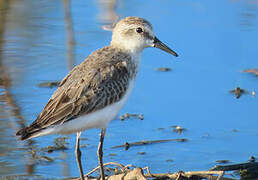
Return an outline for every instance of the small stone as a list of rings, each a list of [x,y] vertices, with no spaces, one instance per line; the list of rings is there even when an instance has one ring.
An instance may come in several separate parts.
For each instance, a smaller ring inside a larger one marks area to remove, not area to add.
[[[253,156],[252,155],[249,159],[249,162],[255,162],[256,158]]]
[[[252,96],[256,97],[254,96],[256,96],[256,92],[254,91],[251,92]]]
[[[164,72],[171,71],[173,69],[166,67],[159,67],[161,68],[157,68],[156,71]]]
[[[125,144],[125,150],[128,150],[130,147],[130,145],[127,141]]]
[[[143,114],[139,114],[138,118],[141,120],[145,119],[144,118]]]
[[[187,129],[185,128],[180,127],[182,126],[177,125],[175,126],[170,126],[173,128],[173,132],[175,132],[179,134],[180,134]]]
[[[137,154],[141,155],[145,155],[147,153],[145,152],[137,152]]]
[[[235,95],[238,100],[240,98],[242,94],[248,94],[248,91],[245,90],[240,88],[241,87],[236,87],[235,89],[228,91],[232,94],[236,94]]]

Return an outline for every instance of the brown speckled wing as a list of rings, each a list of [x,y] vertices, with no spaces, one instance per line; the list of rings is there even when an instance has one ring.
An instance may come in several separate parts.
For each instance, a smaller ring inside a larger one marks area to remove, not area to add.
[[[62,81],[59,87],[55,92],[37,119],[25,130],[28,135],[54,125],[62,124],[79,116],[93,112],[103,108],[106,106],[118,101],[125,93],[129,84],[130,79],[134,77],[136,73],[135,66],[135,64],[131,61],[130,56],[109,47],[105,47],[92,53],[86,60],[72,70]]]

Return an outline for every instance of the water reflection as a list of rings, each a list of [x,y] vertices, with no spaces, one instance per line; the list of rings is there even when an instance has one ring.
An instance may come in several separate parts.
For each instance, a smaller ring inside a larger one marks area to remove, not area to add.
[[[257,15],[258,5],[258,1],[248,1],[243,5],[243,9],[240,15],[241,16],[241,20],[240,24],[241,30],[246,31],[253,31],[257,25]],[[254,3],[255,2],[257,3]]]
[[[111,30],[113,26],[118,20],[119,17],[115,11],[116,5],[117,5],[117,1],[115,0],[98,0],[97,2],[99,10],[99,14],[97,15],[97,19],[102,23],[100,24],[105,24],[101,27],[105,30]]]
[[[62,171],[62,176],[67,177],[71,176],[70,175],[70,170],[69,172],[70,168],[69,166],[69,162],[68,159],[69,161],[68,154],[65,152],[60,152],[60,158],[62,161],[60,163]]]
[[[33,175],[35,172],[36,166],[41,165],[40,159],[34,153],[37,148],[35,140],[29,140],[25,142],[18,142],[15,136],[16,131],[27,124],[26,120],[22,114],[21,108],[17,103],[12,91],[11,90],[13,86],[18,85],[13,81],[19,81],[27,75],[16,70],[17,62],[19,66],[19,60],[31,55],[23,52],[31,47],[35,46],[36,42],[39,38],[38,30],[39,30],[43,27],[35,24],[40,23],[35,21],[30,21],[30,19],[38,19],[40,18],[35,18],[36,14],[31,14],[26,10],[27,8],[33,10],[33,4],[22,6],[16,1],[2,0],[4,1],[0,1],[0,175],[12,175],[26,172],[27,175]],[[73,68],[74,62],[73,51],[74,42],[71,17],[70,12],[69,1],[64,1],[65,16],[64,14],[67,30],[67,52],[69,69]],[[5,39],[5,34],[9,28],[8,33],[12,32],[10,29],[14,31],[14,40],[10,41]],[[68,176],[68,164],[64,165],[65,176]],[[8,55],[10,60],[5,62],[8,66],[4,65],[4,55]],[[20,16],[21,13],[25,16]],[[44,21],[44,18],[40,19]]]
[[[71,8],[71,4],[70,0],[63,0],[64,12],[65,21],[66,29],[66,37],[67,55],[68,69],[70,70],[74,67],[75,63],[74,50],[75,41],[74,36],[73,26],[72,17]]]
[[[17,173],[14,165],[9,162],[15,159],[6,159],[6,157],[14,153],[17,148],[16,138],[14,138],[14,133],[20,128],[25,126],[26,121],[21,112],[21,108],[17,104],[12,94],[10,89],[12,84],[12,80],[7,67],[3,65],[3,60],[2,55],[3,57],[4,41],[4,37],[6,26],[6,16],[9,11],[9,1],[1,1],[0,6],[0,14],[1,12],[0,19],[0,52],[1,50],[0,57],[0,88],[1,92],[0,97],[0,159],[5,158],[1,162],[0,174],[13,174]],[[33,173],[34,164],[26,164],[26,169],[29,174]],[[27,144],[29,149],[32,143],[31,139]],[[16,157],[19,153],[13,156]]]

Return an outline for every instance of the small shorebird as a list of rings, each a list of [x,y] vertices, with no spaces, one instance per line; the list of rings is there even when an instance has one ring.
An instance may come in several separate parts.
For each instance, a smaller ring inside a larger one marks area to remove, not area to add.
[[[113,30],[112,40],[110,45],[95,51],[84,61],[73,69],[61,82],[59,86],[35,121],[29,126],[21,129],[16,134],[22,140],[28,139],[45,135],[54,134],[64,134],[77,133],[75,153],[80,173],[81,179],[85,179],[81,163],[80,136],[82,131],[92,128],[101,128],[99,147],[97,152],[100,166],[100,173],[102,180],[106,179],[105,178],[102,158],[103,154],[103,144],[106,128],[109,122],[115,118],[120,110],[127,100],[133,89],[140,63],[143,49],[147,47],[156,47],[173,55],[178,56],[176,53],[160,41],[154,34],[151,24],[144,19],[137,17],[126,17],[116,24]]]

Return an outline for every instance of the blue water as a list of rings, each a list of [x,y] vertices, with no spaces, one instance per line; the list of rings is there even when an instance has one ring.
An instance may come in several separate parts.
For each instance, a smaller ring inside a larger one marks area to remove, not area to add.
[[[225,1],[178,0],[112,1],[114,9],[107,8],[102,1],[88,1],[80,0],[72,1],[70,5],[70,11],[74,43],[68,43],[67,19],[65,21],[65,1],[39,1],[29,0],[22,2],[18,0],[8,1],[6,9],[1,7],[4,19],[2,26],[3,31],[0,35],[0,65],[8,75],[11,83],[11,87],[0,86],[0,175],[6,175],[29,174],[28,164],[34,164],[33,174],[51,178],[79,176],[74,154],[75,135],[67,135],[68,149],[64,151],[59,151],[49,154],[43,154],[55,159],[52,163],[31,160],[29,152],[30,146],[17,140],[14,134],[20,126],[18,122],[23,121],[26,125],[30,124],[41,111],[56,88],[38,88],[37,83],[61,80],[73,66],[80,63],[94,50],[109,44],[112,32],[103,30],[102,26],[112,23],[116,17],[122,18],[130,15],[144,17],[152,23],[157,37],[178,53],[180,57],[176,58],[157,49],[149,48],[143,52],[141,67],[134,91],[119,115],[126,113],[144,113],[144,120],[130,119],[121,122],[118,118],[111,122],[107,130],[104,147],[104,162],[114,161],[123,164],[133,164],[140,167],[149,166],[152,172],[166,172],[198,170],[206,170],[216,165],[216,160],[227,159],[233,163],[246,162],[250,156],[258,156],[258,123],[257,98],[250,95],[244,95],[237,99],[227,92],[238,86],[251,92],[258,89],[257,77],[241,72],[245,69],[252,68],[258,68],[258,53],[257,49],[258,35],[258,1],[229,0]],[[98,165],[96,153],[99,130],[89,130],[81,135],[88,139],[81,142],[87,146],[82,149],[82,154],[84,171],[87,172]],[[172,142],[143,146],[132,147],[127,152],[123,149],[111,149],[112,146],[119,145],[129,142],[148,140],[170,139],[171,138],[186,138],[190,141],[184,143]],[[36,148],[42,148],[53,144],[54,139],[60,136],[48,136],[34,139]],[[171,125],[180,125],[188,130],[179,135],[172,131]],[[160,67],[168,67],[174,70],[167,72],[159,72],[155,70]],[[7,90],[13,100],[13,104],[6,99]],[[136,152],[147,152],[141,156]],[[117,156],[110,156],[113,152]],[[174,161],[168,163],[169,158]]]

